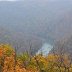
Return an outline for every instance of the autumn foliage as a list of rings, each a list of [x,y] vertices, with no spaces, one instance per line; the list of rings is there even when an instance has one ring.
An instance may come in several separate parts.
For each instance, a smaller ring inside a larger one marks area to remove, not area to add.
[[[0,44],[0,72],[72,72],[72,62],[68,55],[66,54],[62,55],[52,54],[47,55],[49,56],[44,56],[41,54],[33,56],[29,56],[31,55],[26,52],[21,54],[16,54],[16,52],[10,45],[6,44]]]

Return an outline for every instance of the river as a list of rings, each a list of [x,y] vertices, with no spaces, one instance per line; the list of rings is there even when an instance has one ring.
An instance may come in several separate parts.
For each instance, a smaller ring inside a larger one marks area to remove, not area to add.
[[[41,53],[45,56],[47,56],[49,52],[53,47],[52,45],[48,43],[44,43],[41,48],[40,48],[36,54],[40,54]]]

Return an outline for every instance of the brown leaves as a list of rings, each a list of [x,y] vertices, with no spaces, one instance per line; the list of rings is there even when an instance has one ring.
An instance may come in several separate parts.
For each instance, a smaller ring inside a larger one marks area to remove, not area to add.
[[[64,56],[50,54],[46,57],[45,57],[41,55],[40,54],[32,57],[33,56],[28,57],[30,56],[26,53],[24,53],[20,55],[15,55],[15,52],[12,47],[7,44],[1,44],[0,47],[0,72],[60,72],[58,71],[64,72],[68,72],[69,69],[69,72],[72,72],[72,66],[71,61],[68,56],[69,55],[62,55]]]

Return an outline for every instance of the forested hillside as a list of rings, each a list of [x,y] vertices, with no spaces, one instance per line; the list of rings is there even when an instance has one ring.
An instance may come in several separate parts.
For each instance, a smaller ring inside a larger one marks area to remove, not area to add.
[[[72,1],[45,1],[47,0],[43,1],[39,0],[40,1],[36,0],[34,1],[26,0],[28,1],[24,0],[26,1],[21,2],[23,1],[17,2],[10,2],[6,1],[6,2],[4,1],[0,2],[0,42],[4,43],[8,43],[13,45],[14,47],[18,44],[19,45],[21,45],[21,47],[19,47],[19,52],[21,52],[25,50],[29,50],[29,44],[30,42],[33,46],[32,47],[34,51],[38,51],[41,47],[44,42],[49,42],[47,43],[53,44],[54,40],[59,40],[69,36],[72,35],[72,23],[71,25],[72,21]]]
[[[70,0],[34,0],[25,0],[19,1],[21,0],[16,1],[4,0],[6,1],[2,0],[4,1],[0,1],[0,72],[72,72],[72,37],[72,1]],[[43,54],[44,53],[46,54]]]

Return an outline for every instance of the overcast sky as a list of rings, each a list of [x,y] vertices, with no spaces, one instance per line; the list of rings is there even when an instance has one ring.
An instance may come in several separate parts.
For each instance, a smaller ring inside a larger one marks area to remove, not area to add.
[[[59,1],[57,0],[0,0],[1,1]]]
[[[36,0],[0,0],[1,1],[38,1]],[[40,0],[42,1],[59,1],[61,0]],[[64,0],[64,1],[68,1],[68,0]],[[69,0],[70,1],[72,1],[72,0]],[[37,0],[39,1],[41,1],[39,0]]]
[[[36,1],[34,0],[0,0],[1,1]],[[40,0],[43,1],[56,1],[54,0]]]
[[[1,1],[17,1],[15,0],[0,0]]]
[[[25,1],[23,0],[0,0],[1,1]]]

